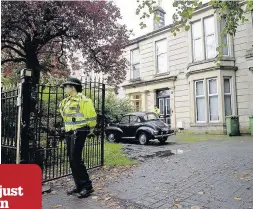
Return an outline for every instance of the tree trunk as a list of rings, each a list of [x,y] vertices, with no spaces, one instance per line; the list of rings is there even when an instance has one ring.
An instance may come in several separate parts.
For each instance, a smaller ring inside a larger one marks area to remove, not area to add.
[[[38,83],[39,85],[40,79],[40,67],[39,62],[36,55],[32,56],[29,56],[28,61],[26,66],[29,70],[30,68],[32,72],[32,87],[35,87]]]

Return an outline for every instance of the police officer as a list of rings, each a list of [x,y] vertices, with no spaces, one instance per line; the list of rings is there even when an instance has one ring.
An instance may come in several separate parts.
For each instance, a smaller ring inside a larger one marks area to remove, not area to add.
[[[153,112],[159,116],[160,114],[160,109],[156,106],[155,105]]]
[[[75,184],[75,187],[67,191],[67,194],[70,195],[75,193],[79,193],[79,198],[84,198],[89,196],[93,191],[92,183],[87,172],[87,170],[82,159],[82,153],[85,141],[85,139],[91,135],[93,129],[96,125],[96,114],[92,100],[88,98],[82,94],[82,88],[81,81],[76,78],[69,77],[63,85],[68,97],[61,102],[59,106],[60,112],[63,118],[65,128],[67,148],[67,153],[70,161],[70,165]]]

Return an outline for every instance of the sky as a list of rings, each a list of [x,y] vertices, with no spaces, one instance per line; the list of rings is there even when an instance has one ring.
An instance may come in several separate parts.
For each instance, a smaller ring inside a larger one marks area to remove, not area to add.
[[[138,6],[137,0],[113,0],[113,1],[120,9],[121,14],[122,16],[122,20],[118,21],[122,24],[126,24],[129,30],[133,30],[134,35],[132,35],[131,39],[136,38],[147,33],[152,31],[153,29],[153,17],[151,17],[143,23],[147,23],[147,28],[143,29],[140,28],[139,23],[141,22],[140,17],[136,14],[136,10]],[[166,11],[165,18],[165,25],[168,25],[172,23],[172,16],[175,12],[175,8],[173,8],[172,4],[174,0],[160,0],[162,8]]]

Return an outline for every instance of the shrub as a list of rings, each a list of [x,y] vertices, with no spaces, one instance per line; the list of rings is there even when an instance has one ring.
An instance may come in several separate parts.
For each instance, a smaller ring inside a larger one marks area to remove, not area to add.
[[[116,121],[120,119],[122,115],[127,114],[125,113],[133,112],[134,110],[134,108],[129,98],[128,97],[122,98],[118,98],[114,92],[110,90],[106,93],[105,102],[105,114],[106,118],[112,121]]]

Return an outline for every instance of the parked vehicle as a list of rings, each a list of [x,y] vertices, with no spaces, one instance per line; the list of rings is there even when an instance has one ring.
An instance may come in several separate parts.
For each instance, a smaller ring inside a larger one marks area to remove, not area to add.
[[[156,113],[150,112],[133,112],[135,113],[130,113],[123,116],[119,122],[110,124],[106,127],[106,131],[107,139],[111,142],[116,142],[122,139],[129,139],[138,140],[140,144],[145,145],[151,140],[158,139],[161,143],[165,143],[168,137],[175,134],[173,130],[171,130],[169,126],[165,123],[159,119]]]

